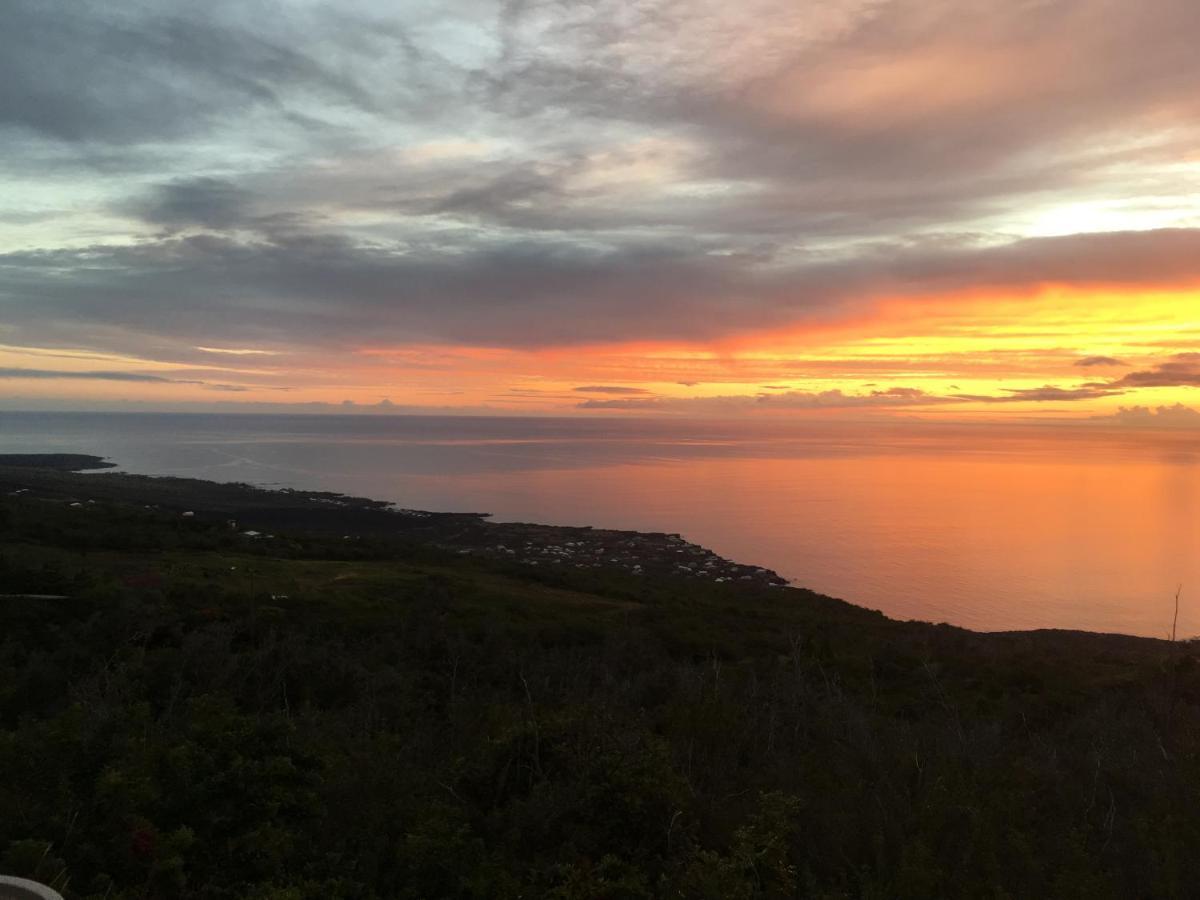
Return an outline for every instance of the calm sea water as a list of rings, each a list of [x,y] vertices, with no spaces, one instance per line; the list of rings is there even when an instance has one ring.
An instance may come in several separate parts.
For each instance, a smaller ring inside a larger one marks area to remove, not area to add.
[[[770,424],[426,417],[0,413],[0,452],[71,451],[106,455],[127,471],[339,491],[394,501],[406,507],[492,513],[499,519],[679,532],[727,557],[772,568],[798,584],[903,618],[943,621],[983,630],[1061,627],[1163,636],[1170,630],[1175,588],[1183,584],[1179,632],[1200,635],[1200,434],[1004,426]]]

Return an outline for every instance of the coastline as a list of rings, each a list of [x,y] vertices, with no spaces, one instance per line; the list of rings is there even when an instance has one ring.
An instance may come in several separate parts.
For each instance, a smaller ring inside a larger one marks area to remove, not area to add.
[[[981,631],[947,623],[890,618],[878,610],[792,584],[772,570],[729,560],[674,533],[489,521],[489,513],[450,513],[402,508],[390,502],[332,492],[260,487],[250,484],[105,471],[119,465],[103,457],[87,454],[0,454],[0,493],[85,509],[98,503],[130,504],[172,516],[184,516],[199,525],[221,524],[258,552],[269,552],[276,532],[298,531],[333,537],[349,544],[389,538],[451,554],[458,558],[509,567],[538,579],[569,574],[614,575],[637,585],[664,580],[729,591],[791,592],[850,609],[901,626],[951,630],[996,639],[1036,636],[1070,641],[1074,636],[1147,647],[1167,644],[1162,638],[1082,629],[1046,628]]]
[[[99,480],[85,481],[93,472],[116,465],[98,456],[55,454],[0,455],[0,471],[16,470],[0,480],[1,489],[27,491],[50,502],[81,503],[124,496],[148,507],[233,522],[259,540],[268,532],[293,527],[341,535],[351,541],[364,535],[399,534],[463,555],[513,562],[523,566],[614,570],[640,577],[672,576],[775,589],[789,584],[775,571],[730,560],[677,534],[522,522],[492,522],[487,513],[449,513],[402,508],[388,502],[327,492],[264,488],[245,484],[123,473],[102,473]],[[40,469],[54,472],[58,477],[37,476]]]

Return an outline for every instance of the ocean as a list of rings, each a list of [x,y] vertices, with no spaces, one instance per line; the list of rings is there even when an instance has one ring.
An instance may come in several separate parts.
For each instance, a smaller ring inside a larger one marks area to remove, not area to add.
[[[678,532],[728,558],[774,569],[794,583],[902,618],[944,622],[981,630],[1064,628],[1158,636],[1170,633],[1176,587],[1182,585],[1179,634],[1200,634],[1200,433],[1060,426],[721,422],[473,417],[0,412],[0,452],[85,452],[108,457],[124,471],[343,492],[388,500],[409,508],[490,513],[501,520]]]

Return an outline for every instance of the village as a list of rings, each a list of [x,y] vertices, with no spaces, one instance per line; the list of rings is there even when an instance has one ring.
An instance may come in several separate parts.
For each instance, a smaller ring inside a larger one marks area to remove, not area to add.
[[[788,581],[769,569],[733,562],[676,534],[656,533],[518,523],[486,522],[481,529],[472,529],[442,543],[461,554],[511,560],[532,567],[543,566],[582,569],[617,569],[633,575],[671,576],[701,579],[714,583],[736,583],[764,587],[783,587]]]
[[[7,456],[8,478],[1,482],[10,496],[57,503],[82,512],[115,503],[226,529],[248,542],[272,542],[278,529],[300,528],[339,535],[348,542],[390,534],[412,543],[426,543],[464,556],[513,562],[530,568],[616,570],[630,575],[695,579],[715,584],[736,583],[743,587],[783,587],[789,583],[773,570],[732,561],[677,534],[493,521],[487,513],[444,513],[404,508],[392,503],[325,492],[300,491],[289,488],[266,490],[242,484],[215,484],[176,478],[152,478],[122,474],[72,479],[63,472],[82,465],[94,468],[99,457],[53,458],[60,471],[30,465],[41,460]]]

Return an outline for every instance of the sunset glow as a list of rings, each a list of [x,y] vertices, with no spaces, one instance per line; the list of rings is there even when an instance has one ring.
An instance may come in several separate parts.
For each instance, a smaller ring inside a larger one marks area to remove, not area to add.
[[[715,3],[403,4],[281,3],[278,15],[254,14],[228,2],[173,10],[19,3],[0,50],[25,90],[0,104],[0,135],[9,163],[0,181],[0,407],[620,415],[1079,420],[1194,427],[1200,419],[1200,142],[1195,4],[1157,0],[1148,8],[1061,0],[1035,5],[894,0],[809,5],[758,0],[734,8]],[[86,48],[88,64],[31,75],[33,59],[77,57]],[[132,55],[144,76],[131,88],[123,66]],[[172,53],[165,35],[206,52]]]

